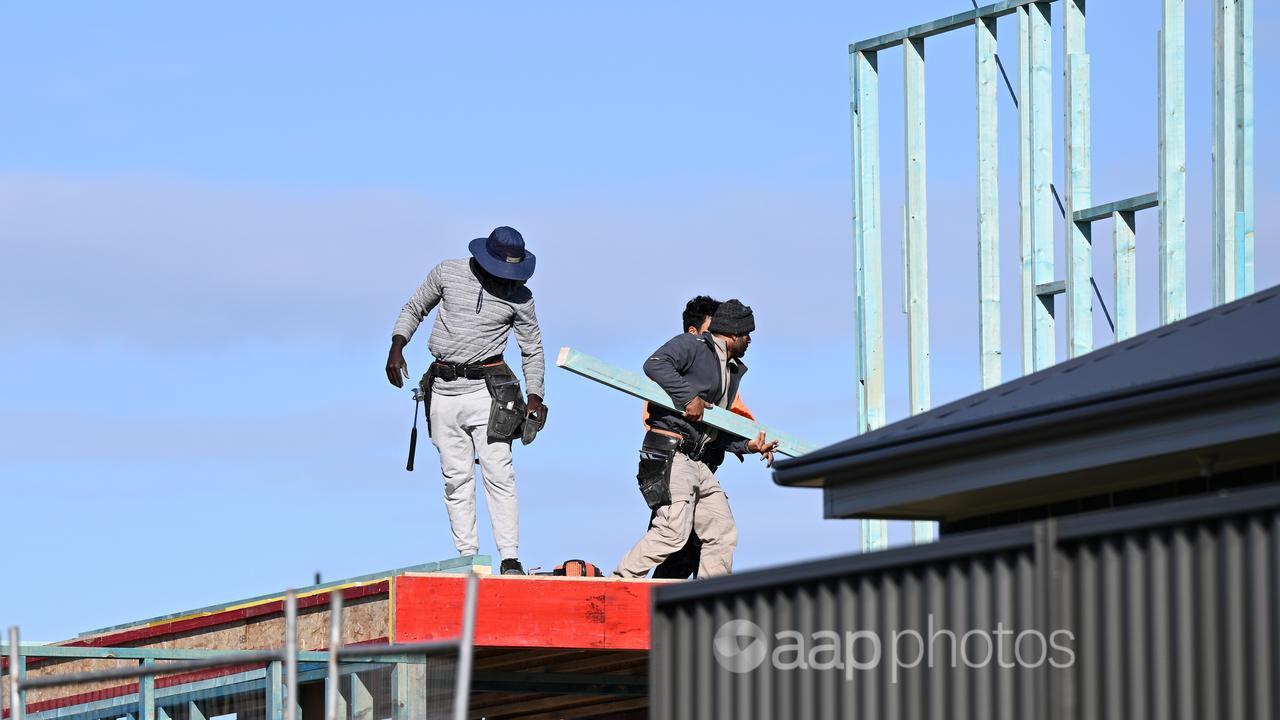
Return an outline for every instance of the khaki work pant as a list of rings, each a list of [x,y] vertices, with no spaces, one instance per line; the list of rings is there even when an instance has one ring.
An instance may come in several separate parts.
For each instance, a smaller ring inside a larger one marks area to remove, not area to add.
[[[439,453],[444,485],[444,497],[455,545],[461,556],[479,553],[476,519],[476,490],[474,480],[475,462],[478,456],[495,541],[502,559],[518,558],[518,506],[510,440],[491,442],[486,434],[492,399],[485,388],[458,395],[432,394],[430,410],[432,441]]]
[[[730,574],[732,567],[732,557],[737,544],[737,530],[725,493],[712,472],[705,464],[691,460],[681,452],[673,457],[670,483],[672,502],[658,509],[649,529],[639,542],[628,551],[614,571],[614,575],[630,578],[644,577],[654,567],[684,546],[693,529],[703,541],[697,577],[704,578]]]

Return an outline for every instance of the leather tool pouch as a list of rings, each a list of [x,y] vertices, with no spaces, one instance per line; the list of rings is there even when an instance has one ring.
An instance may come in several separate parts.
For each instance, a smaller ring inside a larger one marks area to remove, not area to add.
[[[424,417],[426,421],[428,437],[431,437],[431,415],[430,411],[432,392],[432,386],[437,374],[435,364],[432,363],[419,381],[419,386],[423,400]]]
[[[672,502],[670,481],[673,459],[680,444],[679,439],[650,431],[645,435],[640,452],[639,468],[637,477],[639,488],[649,508],[655,510]]]
[[[530,415],[524,418],[521,435],[521,441],[526,446],[532,443],[538,433],[545,425],[547,411],[545,405],[541,415]]]
[[[485,376],[486,385],[492,400],[487,430],[488,438],[492,441],[510,440],[521,435],[522,426],[526,415],[526,406],[518,380],[508,366],[504,363],[489,369]]]

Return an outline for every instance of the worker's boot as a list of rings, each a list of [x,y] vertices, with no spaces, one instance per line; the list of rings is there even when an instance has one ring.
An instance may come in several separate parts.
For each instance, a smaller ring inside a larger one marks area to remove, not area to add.
[[[515,558],[510,558],[501,560],[500,571],[502,575],[525,575],[524,570],[519,560]]]

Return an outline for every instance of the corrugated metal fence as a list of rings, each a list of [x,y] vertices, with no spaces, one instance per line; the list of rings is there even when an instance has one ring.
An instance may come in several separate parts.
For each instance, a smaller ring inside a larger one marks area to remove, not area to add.
[[[651,710],[653,718],[1019,718],[1280,718],[1280,486],[1274,486],[949,537],[936,544],[836,559],[663,588],[656,595],[652,629]]]

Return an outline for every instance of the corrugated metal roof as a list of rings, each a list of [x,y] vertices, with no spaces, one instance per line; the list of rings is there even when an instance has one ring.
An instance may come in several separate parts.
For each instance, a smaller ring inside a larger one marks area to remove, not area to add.
[[[858,475],[865,461],[929,464],[934,453],[952,442],[970,444],[1001,435],[1016,424],[1070,413],[1077,420],[1091,412],[1106,413],[1114,401],[1164,393],[1260,369],[1280,367],[1280,287],[1274,287],[1074,359],[797,458],[779,462],[773,476],[780,485],[823,484],[836,475],[848,478]],[[927,445],[930,452],[920,452]]]

